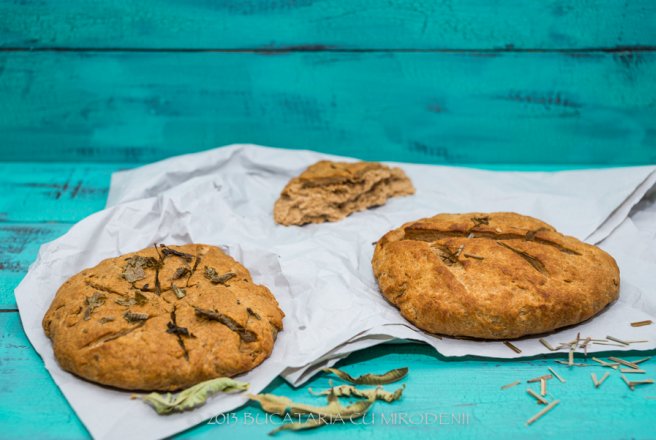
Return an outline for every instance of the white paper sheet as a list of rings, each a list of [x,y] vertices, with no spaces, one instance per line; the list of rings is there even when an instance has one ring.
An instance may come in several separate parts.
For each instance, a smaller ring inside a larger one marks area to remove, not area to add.
[[[190,242],[222,245],[251,271],[256,281],[268,285],[287,314],[272,357],[240,380],[251,381],[251,391],[258,392],[282,372],[293,383],[303,383],[324,363],[332,363],[354,350],[399,337],[425,341],[447,356],[475,355],[509,358],[520,357],[500,343],[436,338],[412,327],[379,293],[371,269],[372,243],[389,230],[405,222],[441,212],[514,211],[542,218],[566,234],[599,240],[611,235],[604,243],[618,260],[622,273],[621,299],[596,318],[548,337],[555,342],[570,340],[578,333],[603,338],[612,327],[614,336],[631,340],[650,339],[649,343],[630,348],[645,349],[656,347],[650,327],[629,327],[628,322],[656,318],[654,292],[645,289],[647,273],[638,268],[628,240],[636,240],[640,231],[626,216],[656,179],[655,167],[642,167],[550,173],[493,172],[462,168],[400,164],[415,184],[417,195],[392,199],[385,206],[352,215],[341,222],[299,227],[283,227],[273,223],[272,206],[286,182],[319,158],[346,159],[307,151],[284,150],[244,145],[236,145],[171,159],[113,175],[107,209],[82,220],[63,237],[42,247],[39,257],[15,292],[25,331],[61,390],[95,438],[150,438],[167,436],[185,429],[217,413],[234,409],[245,401],[244,395],[218,396],[194,412],[160,417],[141,402],[128,400],[129,393],[109,390],[83,381],[61,370],[53,358],[51,346],[42,331],[40,322],[59,285],[70,276],[109,257],[144,248],[155,242],[174,244]],[[546,352],[534,337],[515,342],[527,356]],[[644,262],[644,270],[656,268],[656,258]],[[590,351],[606,350],[610,347],[592,345]]]

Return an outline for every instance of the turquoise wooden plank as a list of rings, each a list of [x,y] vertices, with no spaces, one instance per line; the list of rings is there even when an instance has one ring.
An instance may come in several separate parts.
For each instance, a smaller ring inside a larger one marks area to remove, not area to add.
[[[452,53],[297,53],[270,55],[247,53],[51,53],[0,53],[0,127],[0,160],[148,161],[234,142],[251,142],[289,148],[307,148],[370,159],[439,163],[643,164],[656,162],[656,53],[559,54],[555,53],[456,54]]]
[[[392,2],[321,0],[254,0],[219,2],[207,0],[184,2],[174,0],[112,1],[54,0],[38,1],[6,0],[0,4],[0,46],[28,48],[59,47],[99,48],[291,49],[496,49],[575,49],[597,47],[651,46],[656,44],[656,4],[649,0],[622,2],[611,0],[546,0],[533,2],[498,0],[435,1],[431,0],[397,0]]]
[[[0,223],[0,310],[16,310],[14,290],[26,273],[30,265],[35,260],[40,246],[61,236],[72,226],[66,223]]]
[[[86,216],[104,208],[107,196],[112,172],[131,167],[131,164],[100,164],[40,163],[36,162],[20,163],[0,163],[0,222],[20,222],[24,223],[49,222],[75,222]]]
[[[512,361],[468,358],[460,359],[445,359],[424,344],[396,344],[376,347],[358,352],[341,362],[339,366],[356,375],[373,371],[379,372],[402,366],[410,366],[410,375],[403,381],[407,386],[404,397],[393,405],[377,403],[368,419],[367,424],[337,425],[299,434],[280,434],[290,437],[329,439],[344,435],[354,435],[366,439],[424,439],[431,435],[446,438],[566,438],[576,433],[589,438],[651,438],[653,433],[650,421],[656,409],[655,386],[644,386],[631,392],[615,372],[599,389],[594,389],[589,372],[603,374],[606,370],[600,367],[570,369],[555,363],[553,358]],[[0,424],[5,438],[37,438],[42,439],[85,438],[88,434],[47,373],[40,358],[32,349],[23,332],[16,313],[1,313],[0,318],[0,377]],[[253,422],[256,416],[263,422],[264,414],[255,404],[247,404],[227,419],[217,417],[218,424],[202,424],[181,434],[177,438],[261,438],[277,425]],[[564,385],[554,380],[549,382],[548,399],[560,398],[561,404],[542,420],[529,427],[525,426],[525,421],[542,408],[526,393],[527,383],[505,391],[500,390],[501,385],[546,374],[548,365],[553,367],[568,381]],[[280,379],[273,382],[264,392],[287,396],[298,401],[319,404],[324,400],[309,395],[307,387],[319,390],[327,388],[329,376],[321,374],[300,389],[294,389]],[[650,377],[656,375],[656,361],[652,360],[642,364]],[[419,422],[443,415],[443,422],[423,423]],[[645,355],[640,354],[624,358],[634,360]],[[397,385],[387,385],[392,390]]]

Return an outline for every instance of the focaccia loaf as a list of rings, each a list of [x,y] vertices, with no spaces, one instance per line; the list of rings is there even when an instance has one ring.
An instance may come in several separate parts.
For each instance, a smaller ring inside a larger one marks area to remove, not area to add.
[[[442,214],[408,223],[385,234],[377,243],[373,258],[373,269],[383,295],[398,308],[403,316],[418,327],[431,333],[488,339],[507,339],[546,332],[585,321],[599,312],[618,297],[620,278],[619,269],[613,258],[601,249],[560,233],[548,224],[534,218],[513,213],[493,213]]]
[[[213,378],[237,375],[253,369],[270,355],[278,332],[282,329],[283,314],[275,298],[265,286],[254,284],[247,269],[216,247],[197,244],[179,246],[160,246],[106,260],[73,276],[61,286],[43,320],[44,331],[52,341],[55,356],[62,368],[90,381],[123,389],[173,391]]]

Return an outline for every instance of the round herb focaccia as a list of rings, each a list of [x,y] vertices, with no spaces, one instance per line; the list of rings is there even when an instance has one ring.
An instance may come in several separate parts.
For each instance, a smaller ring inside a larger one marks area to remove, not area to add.
[[[247,269],[216,247],[196,244],[179,246],[160,246],[106,260],[73,276],[60,287],[42,323],[46,334],[52,341],[55,356],[62,368],[90,381],[123,389],[171,391],[191,386],[199,382],[218,377],[230,377],[253,369],[270,355],[278,331],[282,330],[283,313],[273,295],[265,286],[254,284]]]
[[[466,214],[442,214],[408,223],[387,233],[377,242],[372,262],[374,273],[382,293],[408,321],[427,332],[455,336],[488,339],[508,339],[547,332],[587,320],[617,298],[619,293],[619,269],[613,258],[601,249],[557,232],[553,227],[537,219],[513,213],[470,213]]]

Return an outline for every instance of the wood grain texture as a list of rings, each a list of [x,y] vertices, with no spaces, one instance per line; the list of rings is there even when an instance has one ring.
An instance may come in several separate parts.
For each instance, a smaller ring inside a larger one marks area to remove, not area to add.
[[[0,3],[0,47],[29,48],[59,48],[196,49],[332,50],[339,49],[422,49],[561,49],[608,48],[656,45],[656,3],[650,0],[623,2],[612,0],[543,0],[539,1],[475,0],[397,0],[386,2],[371,0],[237,0],[223,1],[201,0],[186,2],[175,0],[112,1],[54,0],[35,1],[7,0]]]
[[[290,148],[308,148],[367,159],[439,163],[643,164],[656,162],[656,53],[608,53],[586,54],[530,53],[478,54],[432,53],[296,53],[269,55],[246,53],[85,53],[74,52],[6,53],[0,53],[0,133],[0,158],[7,160],[149,161],[235,142],[250,142]]]
[[[382,440],[399,438],[423,440],[428,437],[468,439],[481,438],[567,438],[574,432],[582,433],[591,438],[650,438],[654,431],[648,422],[656,410],[656,400],[646,398],[655,394],[654,386],[644,386],[631,392],[615,372],[600,389],[595,389],[589,377],[591,370],[603,375],[604,368],[569,368],[554,363],[554,358],[517,361],[462,359],[447,359],[435,353],[433,349],[423,344],[388,344],[355,353],[340,363],[340,367],[355,375],[371,372],[381,372],[404,366],[411,367],[403,399],[391,405],[376,402],[367,424],[350,424],[330,426],[302,434],[303,438],[331,439],[343,435]],[[47,373],[40,358],[32,349],[23,332],[16,313],[1,313],[0,318],[0,388],[3,392],[0,401],[0,422],[4,433],[11,433],[11,438],[68,439],[89,437],[87,432]],[[220,424],[201,424],[176,438],[211,438],[224,437],[245,439],[262,438],[277,425],[251,422],[256,416],[263,420],[264,414],[255,404],[247,404]],[[536,384],[526,385],[525,380],[548,373],[547,367],[552,367],[568,381],[564,384],[550,380],[547,399],[561,399],[559,407],[539,422],[529,427],[524,423],[542,408],[525,391],[528,386],[538,389]],[[321,373],[304,387],[293,389],[280,379],[275,380],[265,391],[308,403],[321,404],[325,399],[311,396],[306,389],[322,390],[328,387],[329,376]],[[641,365],[651,378],[656,374],[656,362],[652,360]],[[443,422],[421,423],[429,415],[443,415]],[[523,384],[501,392],[500,386],[521,379]],[[632,361],[642,356],[623,356]],[[408,423],[399,422],[399,415],[403,415]],[[391,384],[385,387],[394,390],[399,384]],[[390,423],[395,412],[397,423]]]

